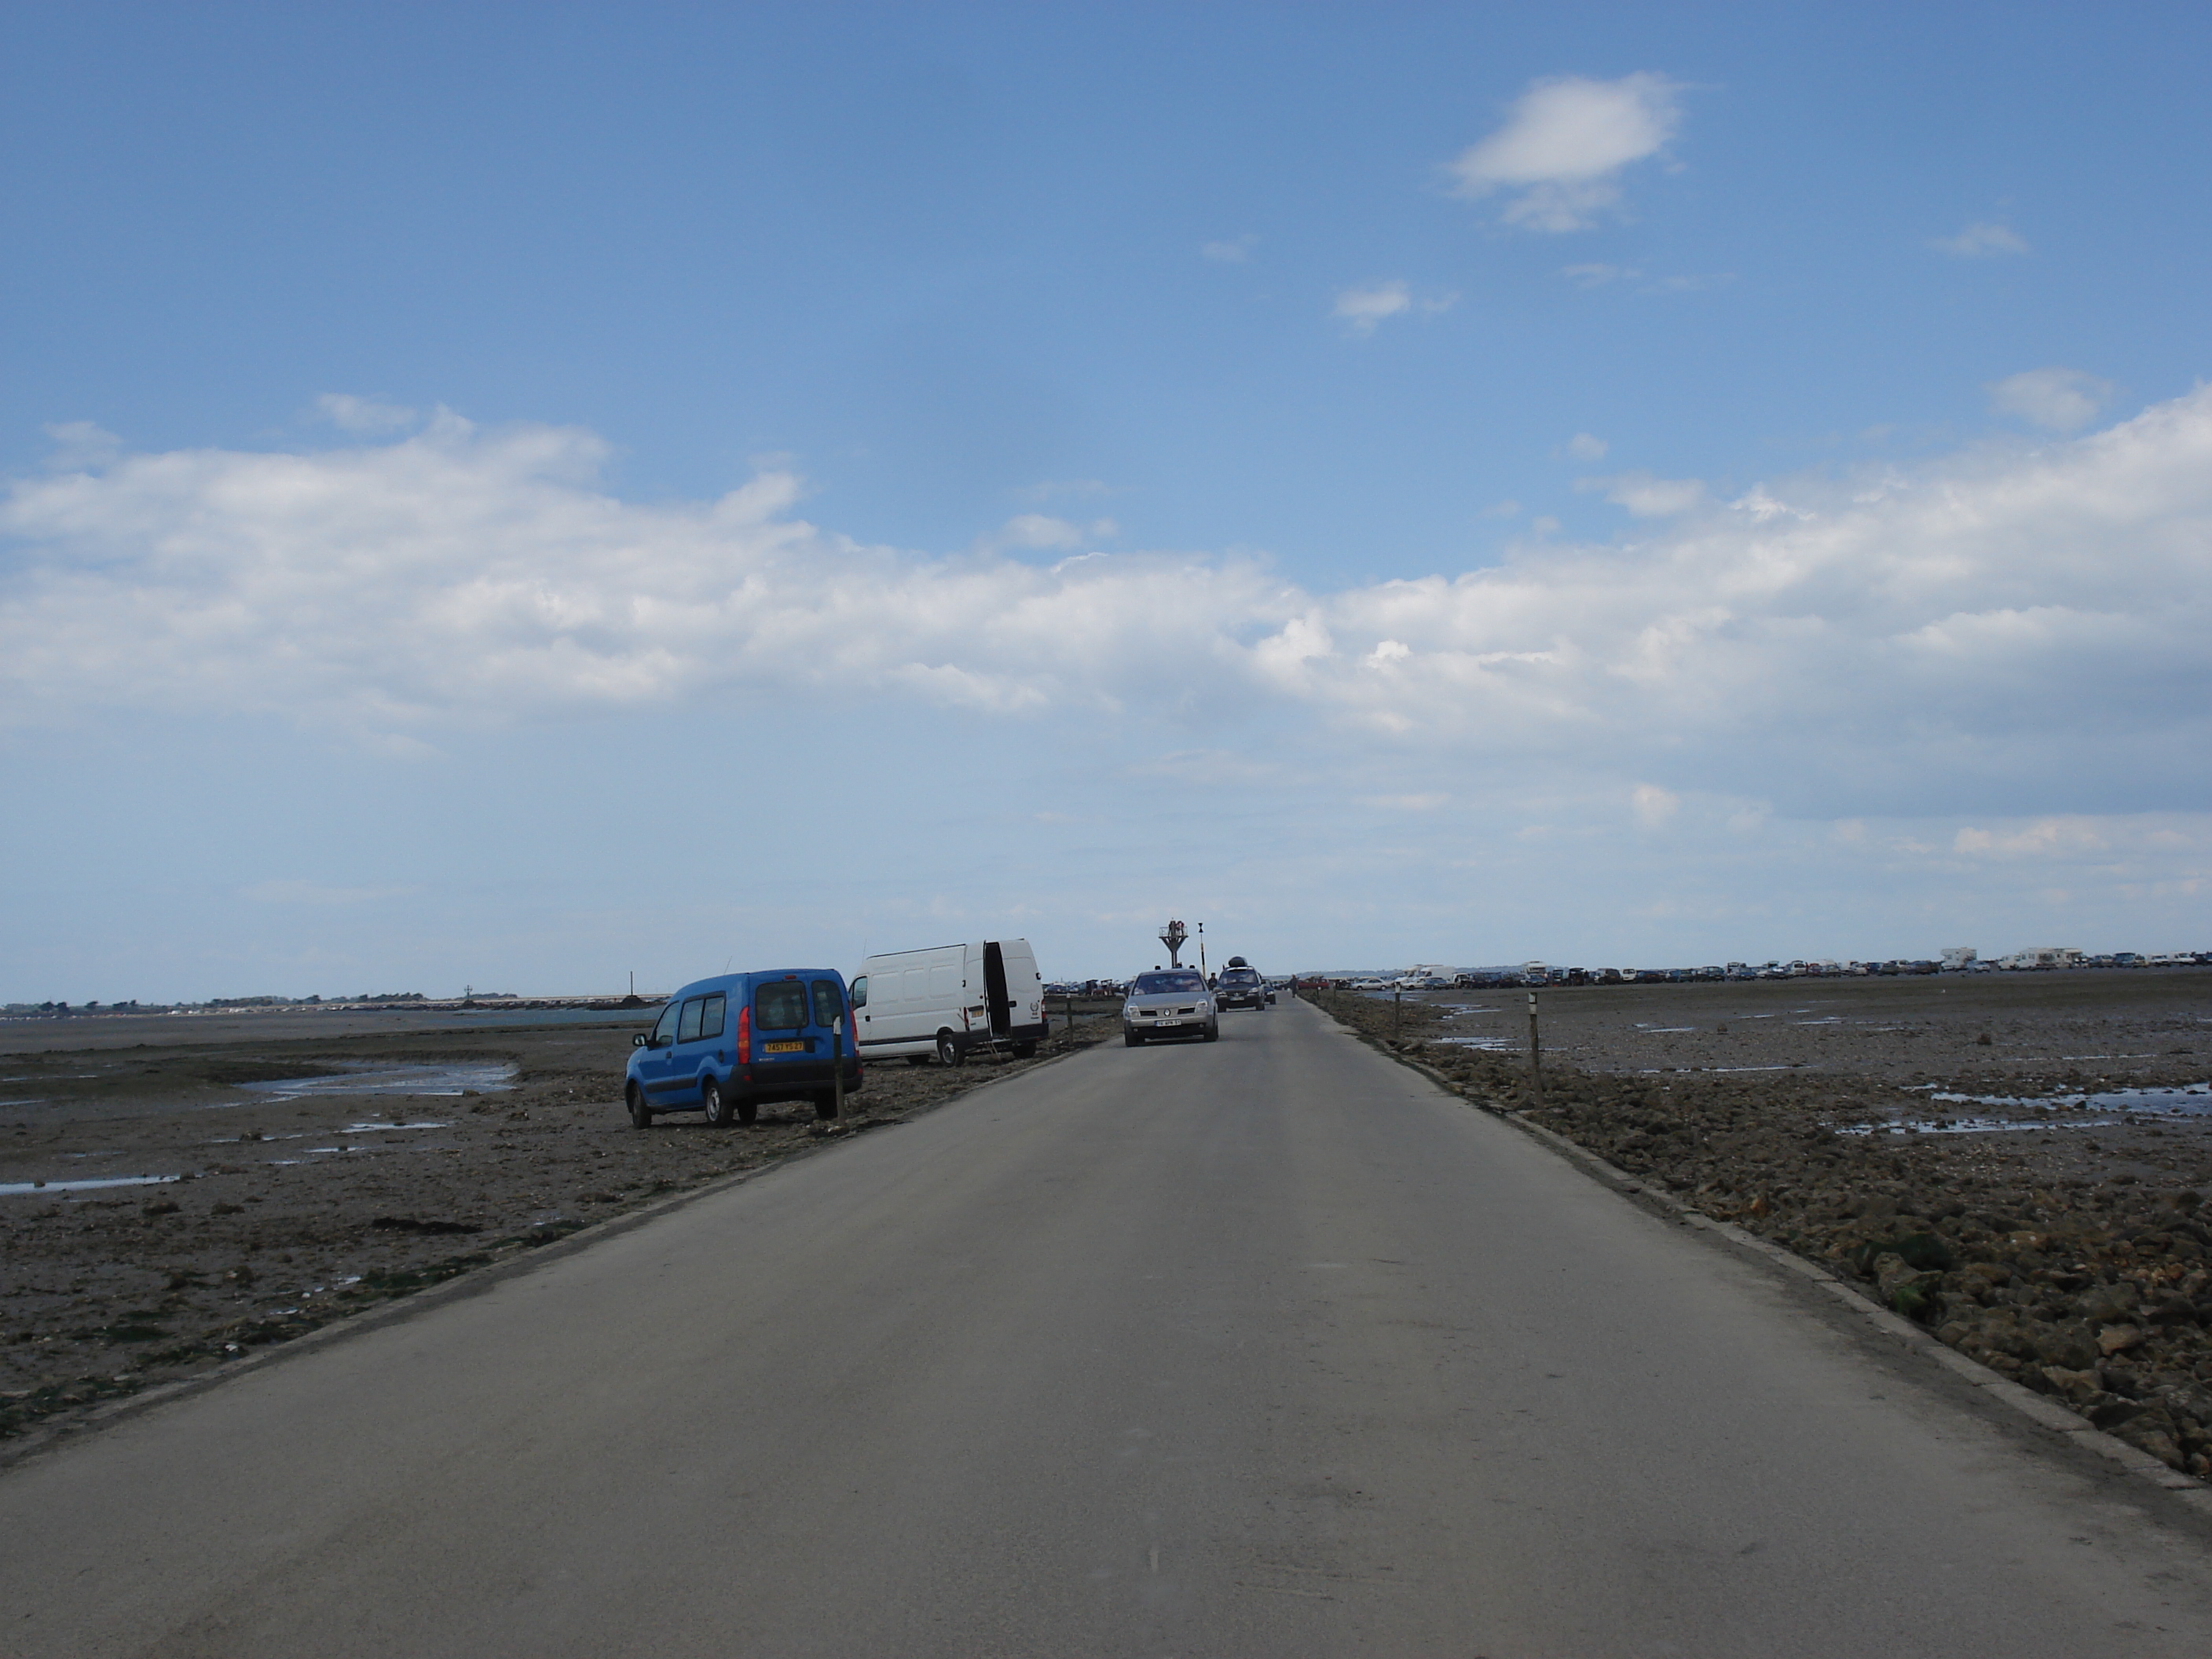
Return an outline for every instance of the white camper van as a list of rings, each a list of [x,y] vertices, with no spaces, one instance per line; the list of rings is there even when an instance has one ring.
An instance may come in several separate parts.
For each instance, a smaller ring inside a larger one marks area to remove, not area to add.
[[[933,1054],[945,1066],[959,1066],[971,1048],[1004,1046],[1019,1059],[1031,1056],[1048,1032],[1043,1006],[1043,984],[1030,947],[1024,939],[955,945],[872,956],[866,960],[851,982],[852,1000],[858,1018],[858,1053],[864,1060],[904,1056],[913,1064],[925,1064]]]

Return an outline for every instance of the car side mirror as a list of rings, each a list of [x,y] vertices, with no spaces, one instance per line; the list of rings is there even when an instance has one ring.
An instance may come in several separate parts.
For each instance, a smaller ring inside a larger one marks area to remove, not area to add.
[[[648,1045],[648,1038],[647,1033],[640,1032],[633,1035],[633,1047],[637,1048],[643,1048]]]

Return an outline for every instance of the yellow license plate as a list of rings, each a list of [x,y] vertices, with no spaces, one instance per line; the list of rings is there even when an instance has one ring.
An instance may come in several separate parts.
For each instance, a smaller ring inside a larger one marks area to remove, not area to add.
[[[802,1041],[769,1042],[763,1045],[763,1052],[769,1054],[783,1054],[805,1052],[807,1045]]]

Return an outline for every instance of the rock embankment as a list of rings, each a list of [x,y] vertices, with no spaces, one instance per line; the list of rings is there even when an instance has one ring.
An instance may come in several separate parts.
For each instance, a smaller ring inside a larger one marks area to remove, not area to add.
[[[1755,1079],[1705,1075],[1611,1076],[1546,1063],[1541,1107],[1530,1103],[1526,1061],[1431,1041],[1441,1010],[1425,1018],[1361,997],[1323,996],[1321,1005],[1366,1036],[1437,1071],[1471,1098],[1494,1109],[1518,1111],[1713,1218],[1731,1222],[1820,1263],[1972,1358],[2048,1396],[2176,1469],[2212,1479],[2212,1220],[2203,1139],[2165,1143],[2155,1165],[2130,1157],[2100,1176],[2081,1173],[2081,1136],[2048,1152],[2033,1134],[1918,1133],[1905,1126],[1928,1098],[1844,1073]]]

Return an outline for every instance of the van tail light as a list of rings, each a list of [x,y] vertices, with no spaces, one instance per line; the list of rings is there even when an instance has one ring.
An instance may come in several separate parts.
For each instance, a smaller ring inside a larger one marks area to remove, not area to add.
[[[737,1060],[739,1065],[749,1065],[751,1060],[751,1023],[750,1005],[741,1007],[738,1024],[737,1038]]]

